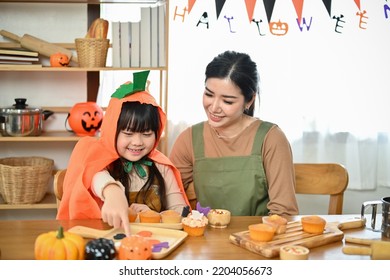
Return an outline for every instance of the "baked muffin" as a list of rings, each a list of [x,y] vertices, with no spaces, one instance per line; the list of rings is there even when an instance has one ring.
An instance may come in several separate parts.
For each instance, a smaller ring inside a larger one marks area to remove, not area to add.
[[[173,210],[166,210],[160,213],[161,217],[161,222],[164,223],[180,223],[182,218],[180,214],[177,212]]]
[[[287,226],[287,219],[284,218],[278,215],[274,214],[275,215],[261,217],[264,224],[268,224],[274,227],[275,227],[275,234],[281,234],[286,232]]]
[[[128,208],[128,212],[129,222],[134,222],[136,221],[138,217],[138,213],[134,210],[130,208]]]
[[[249,234],[251,239],[257,241],[265,242],[270,241],[272,240],[275,234],[275,227],[268,224],[260,223],[262,224],[255,224],[249,225],[248,230],[249,228]]]
[[[196,210],[193,210],[188,216],[182,219],[183,230],[188,233],[189,236],[203,236],[207,225],[208,224],[208,220],[206,216],[202,213]]]
[[[231,215],[230,211],[223,209],[212,209],[208,212],[207,216],[209,223],[210,226],[216,228],[226,228],[229,223],[230,223]]]
[[[302,226],[304,232],[316,234],[320,234],[323,233],[326,223],[326,221],[322,218],[318,216],[312,215],[314,216],[306,216],[301,218],[301,222]]]
[[[152,210],[147,210],[149,211],[144,211],[139,213],[139,219],[141,223],[160,223],[161,219],[161,217],[160,213],[157,212]]]

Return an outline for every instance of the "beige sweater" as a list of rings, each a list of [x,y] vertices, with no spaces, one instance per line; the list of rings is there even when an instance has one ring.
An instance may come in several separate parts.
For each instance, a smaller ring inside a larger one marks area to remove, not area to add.
[[[298,208],[295,193],[295,175],[294,171],[291,147],[283,131],[275,124],[266,135],[262,149],[263,163],[266,174],[269,190],[269,196],[270,200],[267,206],[271,214],[288,215],[294,215],[298,214]],[[205,157],[211,157],[251,155],[254,138],[261,121],[257,119],[248,126],[238,135],[232,138],[220,138],[207,122],[204,123],[205,148]],[[180,170],[184,186],[190,189],[193,181],[193,175],[194,155],[192,145],[192,128],[190,126],[178,136],[170,154],[170,158],[174,165]],[[193,199],[194,193],[188,190],[189,199]],[[238,195],[240,190],[237,190]]]

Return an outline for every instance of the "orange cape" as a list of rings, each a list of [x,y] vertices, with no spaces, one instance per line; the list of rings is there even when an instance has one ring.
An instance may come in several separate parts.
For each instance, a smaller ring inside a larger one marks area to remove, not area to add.
[[[166,121],[166,116],[162,109],[156,102],[154,98],[146,91],[140,91],[120,99],[116,98],[111,98],[104,117],[101,129],[101,137],[98,138],[86,136],[79,140],[74,149],[70,158],[64,182],[63,191],[63,196],[58,210],[57,219],[101,219],[101,211],[102,201],[92,193],[91,184],[93,176],[114,161],[119,158],[115,146],[115,137],[118,119],[124,102],[133,102],[138,101],[142,103],[151,104],[159,109],[161,128],[158,134],[156,147],[164,130]],[[180,189],[186,201],[187,205],[190,205],[182,183],[180,172],[164,154],[154,148],[149,154],[149,158],[155,162],[170,166],[173,171],[178,183]]]

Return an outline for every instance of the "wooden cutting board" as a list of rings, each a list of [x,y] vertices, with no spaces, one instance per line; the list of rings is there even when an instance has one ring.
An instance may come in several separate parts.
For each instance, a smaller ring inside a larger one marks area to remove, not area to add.
[[[309,248],[317,247],[339,241],[343,239],[344,235],[342,230],[347,229],[364,227],[366,221],[360,218],[355,218],[355,219],[339,222],[327,223],[324,232],[321,234],[315,234],[305,233],[302,229],[301,221],[288,222],[286,233],[277,235],[274,236],[273,240],[267,242],[263,242],[252,240],[249,235],[249,230],[244,231],[231,234],[229,240],[234,244],[242,247],[248,250],[268,258],[278,257],[280,248],[285,245],[300,245]]]
[[[131,224],[131,234],[136,234],[141,231],[149,231],[153,234],[149,239],[156,239],[162,242],[168,242],[169,246],[168,248],[164,248],[159,252],[152,252],[152,259],[161,259],[167,256],[174,250],[184,241],[188,234],[186,232],[179,230],[170,229],[155,227],[151,227],[140,225]],[[123,233],[123,229],[118,229],[100,230],[92,228],[81,226],[74,226],[67,231],[78,234],[86,238],[105,238],[114,240],[117,249],[120,245],[120,240],[114,238],[116,234]]]

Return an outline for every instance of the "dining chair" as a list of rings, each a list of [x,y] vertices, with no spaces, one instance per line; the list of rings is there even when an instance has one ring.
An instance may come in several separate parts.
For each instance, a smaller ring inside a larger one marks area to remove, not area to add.
[[[57,209],[59,206],[59,204],[62,198],[63,192],[63,185],[66,172],[66,169],[60,169],[62,170],[57,170],[55,174],[54,175],[53,185],[54,191],[55,197],[56,195]]]
[[[294,163],[296,183],[296,194],[323,195],[330,195],[329,199],[328,214],[333,215],[342,214],[344,193],[347,188],[349,180],[348,171],[343,165],[336,163]]]

